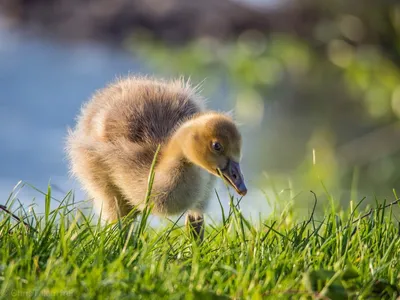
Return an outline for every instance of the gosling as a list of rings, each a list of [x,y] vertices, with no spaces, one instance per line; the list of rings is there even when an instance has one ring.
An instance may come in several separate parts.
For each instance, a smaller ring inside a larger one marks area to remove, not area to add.
[[[228,115],[211,111],[205,111],[204,101],[190,84],[181,80],[170,81],[150,79],[143,77],[128,77],[119,80],[96,92],[90,101],[83,105],[74,130],[70,130],[67,139],[67,155],[70,162],[71,173],[77,178],[90,197],[93,197],[95,207],[100,210],[102,218],[108,221],[114,221],[126,215],[134,208],[142,211],[146,206],[146,197],[150,169],[158,147],[160,151],[156,157],[153,186],[149,200],[153,214],[163,216],[175,215],[186,212],[186,224],[202,239],[204,234],[203,215],[209,201],[215,178],[221,176],[243,197],[247,191],[239,164],[241,157],[241,136],[233,120]]]

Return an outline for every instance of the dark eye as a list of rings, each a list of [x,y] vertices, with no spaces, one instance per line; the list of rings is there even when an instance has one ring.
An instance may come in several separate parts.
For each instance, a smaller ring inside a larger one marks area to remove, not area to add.
[[[213,142],[212,145],[212,147],[215,151],[220,152],[224,149],[223,148],[222,145],[218,142]]]

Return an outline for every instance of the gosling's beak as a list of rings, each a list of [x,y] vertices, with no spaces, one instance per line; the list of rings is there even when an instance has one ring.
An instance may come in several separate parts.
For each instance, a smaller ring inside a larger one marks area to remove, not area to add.
[[[235,162],[236,161],[229,160],[227,166],[223,169],[220,170],[223,176],[228,182],[236,191],[239,195],[244,196],[246,195],[247,191],[247,189],[244,182],[244,178],[242,173],[240,167],[239,163]]]

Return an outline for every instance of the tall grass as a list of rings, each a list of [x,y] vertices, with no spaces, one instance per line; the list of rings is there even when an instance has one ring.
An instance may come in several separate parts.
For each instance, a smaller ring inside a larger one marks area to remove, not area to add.
[[[223,213],[221,225],[208,222],[204,241],[200,245],[177,221],[155,229],[148,225],[148,212],[137,218],[124,218],[113,224],[104,225],[91,213],[83,214],[76,207],[72,193],[68,194],[55,208],[51,208],[52,197],[50,187],[45,195],[45,211],[41,216],[33,210],[13,209],[11,201],[6,204],[9,212],[0,212],[0,297],[4,299],[17,298],[85,298],[116,299],[120,298],[171,299],[266,299],[298,298],[311,299],[380,298],[395,299],[399,296],[400,264],[400,226],[393,209],[394,205],[382,204],[365,211],[358,211],[357,205],[350,211],[340,211],[330,208],[321,216],[315,216],[315,205],[303,221],[293,216],[287,221],[287,212],[271,214],[266,220],[253,224],[241,214],[238,200],[230,197],[230,210]],[[9,213],[11,212],[26,223],[20,222]]]

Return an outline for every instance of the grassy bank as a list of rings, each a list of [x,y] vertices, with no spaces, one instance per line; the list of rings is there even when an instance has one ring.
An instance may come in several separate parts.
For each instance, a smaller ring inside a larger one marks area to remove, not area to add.
[[[37,215],[34,210],[27,212],[20,208],[11,211],[25,220],[24,224],[5,211],[0,211],[0,297],[5,298],[95,298],[112,299],[123,298],[214,299],[260,299],[305,298],[334,299],[372,297],[394,299],[398,296],[400,275],[400,252],[399,223],[393,210],[396,205],[382,204],[366,211],[358,211],[357,207],[347,212],[328,209],[322,217],[315,216],[311,207],[309,216],[300,220],[287,211],[273,214],[256,225],[249,222],[241,214],[235,199],[231,199],[230,211],[225,211],[222,223],[217,225],[208,224],[204,242],[198,246],[179,221],[156,229],[148,226],[148,213],[142,214],[134,223],[123,220],[115,224],[104,226],[94,220],[93,215],[84,215],[74,208],[71,193],[56,208],[50,210],[51,198],[49,194],[45,196],[45,214]]]

